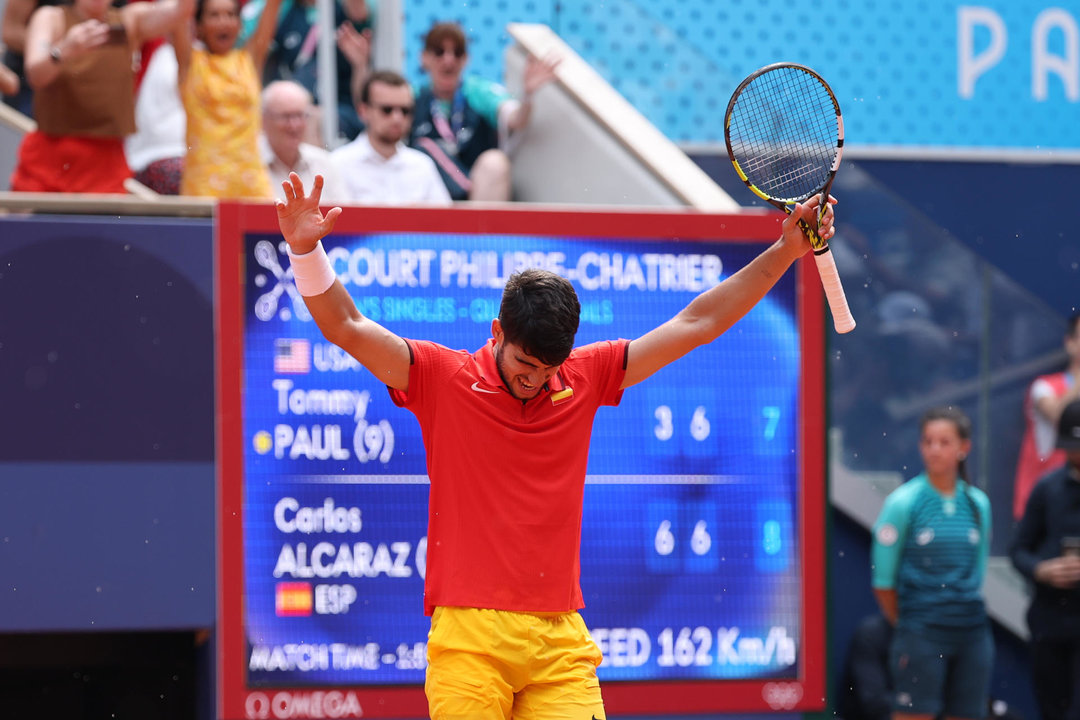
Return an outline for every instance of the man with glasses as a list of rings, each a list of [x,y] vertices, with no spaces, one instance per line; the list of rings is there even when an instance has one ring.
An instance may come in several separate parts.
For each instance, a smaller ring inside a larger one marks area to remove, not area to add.
[[[344,202],[344,192],[330,159],[330,153],[322,148],[303,142],[309,130],[313,109],[313,99],[308,90],[296,82],[278,80],[266,85],[262,95],[262,120],[263,132],[259,138],[259,152],[268,170],[272,188],[280,188],[282,183],[288,180],[290,172],[294,172],[307,182],[313,183],[315,175],[322,175],[324,179],[324,195],[328,202]]]
[[[444,22],[433,25],[425,37],[421,60],[430,82],[417,93],[416,114],[410,144],[426,153],[434,159],[451,196],[456,200],[509,201],[512,195],[510,161],[503,148],[512,134],[525,128],[530,119],[533,93],[553,79],[557,61],[540,61],[530,57],[527,62],[523,80],[524,96],[520,100],[513,98],[502,85],[473,76],[462,76],[468,57],[465,34],[457,23]]]
[[[344,194],[340,199],[323,196],[329,202],[386,205],[410,205],[415,204],[450,205],[451,199],[432,160],[421,152],[405,146],[402,142],[408,135],[414,110],[413,94],[406,80],[394,71],[377,71],[370,74],[361,87],[356,108],[367,129],[353,141],[331,153],[331,161],[344,187]]]

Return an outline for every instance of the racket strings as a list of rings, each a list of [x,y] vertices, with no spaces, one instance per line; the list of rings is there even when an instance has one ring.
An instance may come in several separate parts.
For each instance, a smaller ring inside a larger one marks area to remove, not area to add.
[[[750,182],[768,195],[779,200],[801,200],[819,191],[827,180],[837,153],[838,133],[837,112],[830,93],[814,76],[796,68],[786,67],[761,74],[742,89],[732,109],[728,129],[731,152]]]

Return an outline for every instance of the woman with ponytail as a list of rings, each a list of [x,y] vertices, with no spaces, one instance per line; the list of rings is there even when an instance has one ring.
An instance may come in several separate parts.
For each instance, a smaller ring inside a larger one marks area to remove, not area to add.
[[[889,494],[873,530],[872,586],[883,613],[895,627],[890,653],[890,669],[894,689],[893,720],[930,720],[935,717],[980,720],[986,712],[994,649],[981,588],[988,558],[991,509],[986,493],[968,483],[965,463],[971,448],[971,423],[966,415],[954,407],[929,410],[920,423],[920,452],[925,470]]]

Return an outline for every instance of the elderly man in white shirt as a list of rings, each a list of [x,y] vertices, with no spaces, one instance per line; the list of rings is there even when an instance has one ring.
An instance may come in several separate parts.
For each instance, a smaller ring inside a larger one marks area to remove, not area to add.
[[[377,71],[368,76],[362,87],[356,108],[367,129],[353,141],[331,152],[331,161],[344,188],[344,198],[331,197],[327,202],[379,205],[450,205],[452,201],[433,161],[426,154],[403,145],[402,140],[408,137],[414,107],[413,94],[406,80],[393,71]]]
[[[295,172],[307,183],[314,183],[315,174],[324,176],[323,198],[329,203],[339,203],[347,201],[338,176],[330,159],[330,153],[322,148],[303,142],[313,110],[313,99],[308,90],[296,82],[279,80],[271,82],[264,88],[262,96],[262,116],[263,132],[259,138],[259,152],[268,169],[273,189],[280,195],[282,182],[288,181],[290,172]]]

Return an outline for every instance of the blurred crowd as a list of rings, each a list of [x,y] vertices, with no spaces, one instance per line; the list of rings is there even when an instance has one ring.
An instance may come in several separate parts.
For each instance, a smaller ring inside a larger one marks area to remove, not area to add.
[[[469,42],[460,24],[437,22],[424,35],[420,62],[427,79],[415,89],[396,71],[372,66],[376,4],[361,0],[334,0],[335,79],[319,82],[319,29],[317,0],[128,0],[121,5],[107,0],[76,0],[64,5],[50,0],[6,0],[2,28],[4,63],[0,68],[0,90],[7,104],[36,121],[19,146],[10,185],[11,191],[129,193],[134,181],[160,194],[228,198],[271,199],[281,194],[280,184],[295,171],[310,187],[316,174],[324,176],[324,201],[335,204],[442,205],[464,200],[512,201],[510,148],[517,133],[529,124],[535,90],[554,80],[557,60],[528,59],[517,98],[495,81],[466,73]],[[337,137],[323,137],[323,127],[337,128]],[[319,97],[325,86],[333,88],[334,97]],[[325,113],[333,113],[336,122],[324,123]]]

